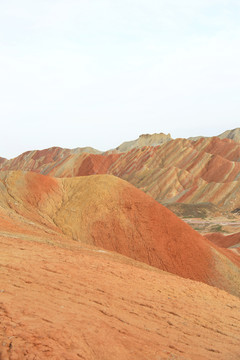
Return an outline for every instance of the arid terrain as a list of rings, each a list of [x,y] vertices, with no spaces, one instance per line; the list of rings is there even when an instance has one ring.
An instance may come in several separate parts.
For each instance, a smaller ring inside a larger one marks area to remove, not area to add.
[[[239,359],[240,299],[226,292],[210,286],[161,271],[117,254],[77,244],[69,240],[67,245],[51,245],[47,243],[47,236],[39,241],[13,236],[0,236],[1,252],[1,325],[0,329],[1,345],[1,360],[12,359],[70,359],[152,359],[156,360],[169,359],[226,360]]]
[[[0,159],[0,360],[85,359],[200,360],[210,359],[238,360],[240,351],[240,153],[239,128],[212,138],[172,139],[170,134],[142,135],[136,140],[125,143],[103,154],[91,148],[66,149],[54,148],[30,151],[10,160]]]
[[[233,212],[237,210],[240,200],[239,188],[240,184],[240,142],[232,139],[238,139],[239,129],[236,129],[230,133],[229,138],[222,138],[225,134],[218,137],[193,139],[171,139],[170,135],[158,134],[140,136],[138,140],[125,143],[113,150],[104,153],[100,153],[92,148],[76,149],[71,150],[58,148],[52,148],[39,151],[29,151],[11,160],[1,159],[0,170],[19,170],[32,171],[56,177],[69,177],[99,174],[111,174],[126,180],[150,195],[159,202],[171,206],[175,204],[196,205],[201,204],[202,216],[206,214],[235,216]],[[181,211],[182,216],[186,215],[183,205]]]

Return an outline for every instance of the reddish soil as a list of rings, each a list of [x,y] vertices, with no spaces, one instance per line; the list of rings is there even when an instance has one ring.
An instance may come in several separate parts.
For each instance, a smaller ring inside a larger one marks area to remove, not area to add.
[[[6,175],[1,188],[7,187],[2,200],[7,203],[8,215],[17,220],[25,229],[28,225],[26,221],[30,221],[37,226],[33,234],[41,236],[45,232],[51,231],[53,241],[61,233],[79,242],[113,251],[158,268],[181,276],[219,287],[235,295],[240,295],[240,269],[227,250],[219,249],[164,207],[147,195],[121,179],[108,175],[100,175],[63,179],[55,179],[34,173],[13,172]],[[4,224],[0,222],[0,229],[4,230]]]
[[[213,262],[211,249],[201,236],[173,214],[167,209],[142,192],[126,183],[118,181],[119,208],[116,211],[117,206],[115,200],[112,204],[109,199],[110,206],[108,211],[100,217],[98,213],[98,207],[95,211],[95,220],[90,231],[93,239],[92,244],[111,250],[144,262],[167,271],[180,275],[184,277],[208,283],[213,275],[211,271]]]
[[[214,138],[195,141],[177,139],[156,147],[144,147],[121,154],[100,155],[81,153],[77,150],[55,148],[25,153],[10,161],[0,158],[1,170],[18,169],[32,170],[36,173],[0,171],[0,360],[41,360],[45,359],[122,360],[239,360],[240,348],[240,300],[233,295],[240,296],[240,258],[239,248],[227,249],[239,243],[240,233],[224,237],[214,234],[203,237],[152,198],[128,183],[111,175],[102,175],[75,177],[81,175],[112,173],[127,180],[159,200],[173,198],[177,201],[192,202],[211,202],[230,211],[239,206],[239,167],[240,145],[232,141]],[[60,177],[54,178],[38,174],[39,172]]]
[[[0,261],[1,276],[0,297],[0,360],[41,360],[45,359],[58,360],[75,360],[79,359],[92,360],[103,359],[130,360],[134,359],[143,360],[238,360],[240,351],[240,300],[223,291],[207,285],[178,277],[123,257],[115,253],[104,252],[95,248],[80,247],[74,242],[69,241],[68,247],[61,247],[8,237],[0,237],[1,256]]]
[[[224,235],[221,233],[210,233],[205,235],[209,240],[218,246],[223,248],[227,248],[240,244],[240,233],[237,233],[229,235]]]
[[[210,138],[203,138],[195,142],[193,142],[193,146],[196,148],[200,148],[204,150],[205,152],[210,153],[216,155],[218,155],[231,161],[239,161],[240,157],[240,144],[232,140],[228,139],[221,139],[217,137],[214,137]]]
[[[234,163],[218,155],[214,155],[211,159],[206,165],[200,174],[200,177],[206,181],[210,183],[211,182],[219,182],[217,183],[226,182],[231,182],[235,180],[237,176],[240,172],[240,163]],[[234,168],[233,170],[233,166],[234,164]]]
[[[101,155],[89,154],[83,161],[79,167],[77,171],[76,176],[81,176],[99,174],[106,174],[111,166],[120,156],[120,154],[111,154],[107,156]]]

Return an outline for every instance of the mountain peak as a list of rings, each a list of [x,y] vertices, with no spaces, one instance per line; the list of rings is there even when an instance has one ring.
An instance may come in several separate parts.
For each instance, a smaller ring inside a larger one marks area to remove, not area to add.
[[[236,129],[228,130],[224,132],[219,135],[217,136],[222,139],[226,138],[236,141],[234,142],[239,142],[240,144],[240,128],[234,128]]]
[[[117,150],[121,152],[125,152],[130,150],[134,148],[138,148],[146,146],[157,146],[162,144],[168,141],[172,140],[171,136],[168,132],[168,134],[160,133],[155,133],[153,134],[143,134],[138,137],[139,138],[135,140],[122,143],[121,145],[117,147]]]

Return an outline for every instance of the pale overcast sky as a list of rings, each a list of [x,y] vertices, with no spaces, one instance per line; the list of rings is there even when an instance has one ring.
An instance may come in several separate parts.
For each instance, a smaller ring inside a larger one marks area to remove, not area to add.
[[[143,133],[170,132],[173,138],[200,135],[217,135],[225,130],[240,127],[240,0],[234,0],[38,0],[0,0],[0,121],[1,129],[0,156],[10,158],[27,150],[58,146],[71,148],[89,146],[104,150],[115,147],[124,141],[136,138]]]

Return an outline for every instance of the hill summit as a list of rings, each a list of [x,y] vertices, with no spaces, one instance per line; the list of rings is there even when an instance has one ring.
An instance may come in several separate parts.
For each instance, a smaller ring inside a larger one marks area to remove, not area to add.
[[[236,129],[228,130],[219,135],[218,137],[221,139],[227,138],[236,141],[234,142],[239,142],[240,144],[240,128],[234,128]]]
[[[153,134],[143,134],[138,137],[138,139],[131,141],[125,142],[116,148],[119,152],[126,152],[134,148],[140,148],[146,146],[156,146],[161,145],[168,141],[172,140],[171,135],[169,134],[159,133],[155,133]]]

